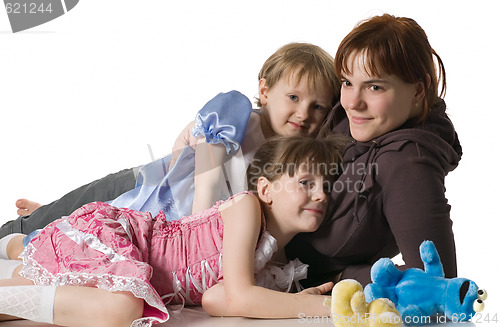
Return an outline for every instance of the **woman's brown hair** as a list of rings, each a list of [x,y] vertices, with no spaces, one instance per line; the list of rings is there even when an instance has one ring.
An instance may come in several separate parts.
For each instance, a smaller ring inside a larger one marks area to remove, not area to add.
[[[388,14],[384,14],[361,22],[345,37],[339,46],[335,59],[335,69],[339,77],[345,74],[350,75],[349,68],[353,55],[364,54],[366,59],[365,68],[370,75],[379,76],[383,73],[396,76],[408,83],[414,83],[423,82],[426,91],[423,100],[422,112],[418,118],[419,122],[425,120],[429,110],[437,99],[438,95],[439,82],[441,82],[441,91],[438,96],[444,97],[446,90],[446,75],[444,66],[440,57],[430,45],[426,34],[416,21],[410,18],[393,16]],[[433,57],[436,57],[438,72],[434,62]]]

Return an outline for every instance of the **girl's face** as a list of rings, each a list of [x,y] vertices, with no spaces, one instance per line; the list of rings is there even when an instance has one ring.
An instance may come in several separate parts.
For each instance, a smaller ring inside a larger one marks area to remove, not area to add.
[[[266,138],[276,134],[284,136],[305,135],[314,135],[319,129],[331,107],[333,99],[333,92],[325,90],[311,90],[308,85],[306,77],[302,78],[297,85],[292,73],[290,76],[281,78],[277,83],[270,88],[267,88],[265,78],[259,82],[259,98],[262,105],[261,115],[262,119],[262,130]]]
[[[341,103],[346,112],[349,122],[352,137],[358,141],[365,142],[397,129],[409,119],[419,115],[421,108],[421,103],[424,93],[424,83],[408,84],[395,75],[388,75],[379,70],[382,76],[374,76],[367,73],[364,66],[365,54],[356,54],[351,61],[351,75],[344,74],[341,78],[342,83],[341,96]]]
[[[300,169],[292,177],[285,173],[278,179],[268,184],[268,188],[267,199],[268,207],[275,223],[279,225],[280,230],[286,234],[294,234],[300,232],[313,232],[319,227],[325,215],[329,195],[324,190],[327,182],[322,175],[311,173],[306,169]]]

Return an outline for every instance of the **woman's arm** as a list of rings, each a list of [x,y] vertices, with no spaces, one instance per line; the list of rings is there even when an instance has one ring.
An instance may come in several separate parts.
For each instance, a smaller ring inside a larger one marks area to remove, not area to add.
[[[317,289],[295,294],[284,293],[263,288],[255,285],[254,276],[254,254],[261,227],[261,211],[259,201],[254,197],[247,194],[234,198],[233,203],[221,209],[224,224],[223,255],[223,262],[224,280],[223,284],[219,284],[206,291],[203,297],[203,307],[209,314],[217,316],[241,316],[259,318],[297,318],[301,314],[316,316],[329,316],[330,309],[322,305],[327,296],[310,294],[329,291],[333,287],[331,283],[323,285]]]
[[[403,257],[406,267],[423,267],[418,249],[423,240],[432,240],[437,248],[442,262],[446,277],[456,277],[456,257],[454,237],[452,229],[452,222],[450,218],[450,206],[445,196],[444,178],[446,173],[431,153],[414,143],[410,143],[400,152],[389,153],[382,155],[378,163],[383,173],[384,164],[394,168],[386,174],[381,174],[381,180],[384,199],[384,212]]]

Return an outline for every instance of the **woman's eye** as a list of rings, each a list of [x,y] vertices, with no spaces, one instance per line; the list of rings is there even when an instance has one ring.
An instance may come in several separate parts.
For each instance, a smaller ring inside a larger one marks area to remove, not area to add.
[[[298,96],[294,95],[289,95],[290,100],[294,101],[294,102],[298,101]]]
[[[353,85],[347,80],[342,80],[342,85],[346,87]]]
[[[374,91],[378,91],[382,90],[382,87],[381,87],[377,85],[370,85],[370,90]]]

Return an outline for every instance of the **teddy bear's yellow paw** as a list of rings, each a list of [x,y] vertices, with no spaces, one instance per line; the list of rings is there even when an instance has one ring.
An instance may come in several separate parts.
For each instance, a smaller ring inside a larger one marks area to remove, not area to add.
[[[402,321],[398,311],[390,300],[386,299],[378,299],[368,304],[365,300],[363,289],[361,284],[356,280],[343,280],[337,283],[332,290],[331,303],[331,318],[336,327],[393,327],[402,326]]]
[[[388,299],[384,298],[380,298],[375,300],[370,303],[368,307],[369,317],[369,327],[396,327],[403,326],[402,320],[400,315],[393,302]]]

